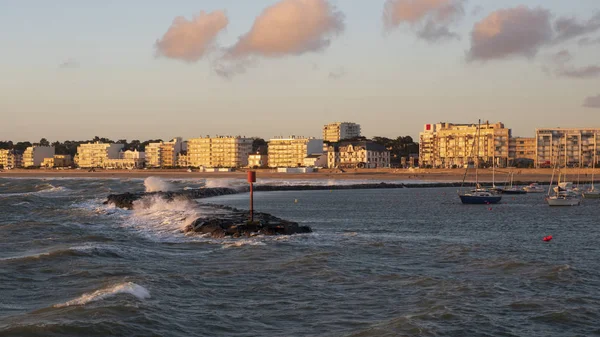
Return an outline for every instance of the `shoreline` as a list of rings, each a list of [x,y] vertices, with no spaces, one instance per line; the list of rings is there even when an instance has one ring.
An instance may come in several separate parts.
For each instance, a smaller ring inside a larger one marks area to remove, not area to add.
[[[350,170],[344,173],[328,169],[324,169],[317,172],[301,174],[295,173],[278,173],[271,170],[256,170],[258,179],[289,180],[365,180],[375,182],[392,182],[396,181],[421,183],[426,182],[443,182],[447,183],[462,182],[465,175],[464,169],[364,169]],[[246,169],[233,172],[188,172],[184,169],[118,170],[98,170],[92,173],[86,170],[14,169],[0,172],[0,178],[64,178],[68,179],[87,178],[105,179],[110,178],[145,178],[153,176],[165,179],[237,179],[246,180]],[[549,183],[552,177],[552,169],[514,169],[514,182],[528,182]],[[493,181],[500,185],[508,181],[508,171],[500,169],[495,174],[495,180],[490,169],[479,170],[479,181],[483,183],[489,183]],[[567,181],[580,181],[583,185],[591,182],[592,169],[570,169]],[[468,172],[465,182],[471,182],[475,180],[474,172]],[[595,169],[595,179],[600,177],[600,169]]]

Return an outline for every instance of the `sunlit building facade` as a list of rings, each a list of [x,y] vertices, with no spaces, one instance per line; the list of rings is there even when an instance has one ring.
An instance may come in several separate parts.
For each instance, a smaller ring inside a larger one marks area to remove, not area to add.
[[[391,157],[390,152],[382,145],[369,141],[363,141],[359,142],[343,142],[338,145],[333,145],[328,148],[327,159],[327,166],[330,168],[386,168],[390,167]]]
[[[4,149],[0,149],[0,166],[5,169],[12,169],[22,167],[22,155],[15,150]]]
[[[248,164],[248,157],[252,150],[253,139],[249,138],[226,136],[212,137],[189,139],[187,152],[188,154],[188,165],[192,167],[217,168],[229,168],[246,167]]]
[[[324,126],[323,131],[323,141],[330,142],[337,142],[342,140],[355,138],[361,136],[361,128],[359,124],[347,122],[336,122]]]
[[[24,168],[33,167],[40,167],[44,161],[45,158],[53,158],[55,154],[55,150],[54,147],[48,146],[34,146],[29,147],[24,151],[23,156],[23,160],[22,164]]]
[[[323,153],[323,140],[320,139],[292,136],[285,138],[283,137],[271,139],[268,144],[268,166],[274,168],[280,168],[300,167],[304,165],[304,160],[308,155],[315,154],[319,154]]]
[[[487,122],[483,124],[456,124],[448,123],[426,124],[420,135],[419,160],[419,167],[443,168],[462,167],[471,163],[486,163],[491,166],[493,162],[500,167],[507,167],[509,162],[509,140],[511,136],[511,130],[506,128],[502,122],[491,124]]]
[[[123,144],[109,143],[103,143],[98,142],[94,143],[81,144],[77,149],[77,153],[75,159],[75,163],[82,168],[99,168],[106,167],[108,160],[119,159],[121,150],[124,146]]]
[[[536,167],[552,167],[556,165],[563,167],[567,166],[576,167],[592,167],[595,160],[597,168],[600,157],[599,153],[600,137],[600,128],[544,128],[540,129],[536,129]]]

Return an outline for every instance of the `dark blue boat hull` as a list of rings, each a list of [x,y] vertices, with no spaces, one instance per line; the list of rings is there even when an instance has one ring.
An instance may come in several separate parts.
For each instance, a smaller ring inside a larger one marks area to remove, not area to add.
[[[501,201],[502,196],[477,196],[459,195],[460,199],[463,204],[495,204]]]

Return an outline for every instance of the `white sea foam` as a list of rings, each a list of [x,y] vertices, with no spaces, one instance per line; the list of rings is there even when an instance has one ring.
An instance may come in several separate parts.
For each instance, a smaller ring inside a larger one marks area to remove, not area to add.
[[[133,212],[126,212],[123,216],[123,226],[128,227],[151,239],[157,239],[160,241],[170,241],[178,237],[182,237],[181,231],[190,223],[201,216],[202,212],[200,208],[195,202],[185,199],[177,199],[170,201],[165,200],[159,196],[148,196],[133,203]]]
[[[45,184],[41,186],[35,186],[38,187],[44,187],[38,191],[24,192],[12,193],[8,193],[0,194],[0,198],[5,197],[23,196],[34,195],[50,195],[55,194],[61,192],[66,192],[70,191],[69,189],[63,186],[60,186],[56,187],[50,184]]]
[[[144,184],[146,189],[146,192],[157,192],[161,191],[164,192],[173,191],[175,187],[171,184],[157,177],[149,177],[144,180]]]
[[[71,306],[79,306],[87,304],[91,302],[101,300],[119,294],[129,294],[134,296],[140,300],[143,300],[150,297],[149,291],[145,288],[133,282],[126,282],[114,286],[94,291],[94,292],[84,294],[77,298],[67,302],[54,305],[55,308],[59,308]]]
[[[267,244],[266,243],[257,239],[241,239],[243,240],[238,240],[231,242],[223,242],[223,244],[222,248],[226,249],[229,248],[235,248],[245,246],[264,246]]]

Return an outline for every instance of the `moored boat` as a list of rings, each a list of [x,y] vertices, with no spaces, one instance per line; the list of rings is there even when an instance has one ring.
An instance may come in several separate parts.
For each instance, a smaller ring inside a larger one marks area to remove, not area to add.
[[[538,185],[540,184],[535,183],[531,183],[530,185],[523,187],[523,190],[527,193],[544,193],[547,191],[542,187]]]

